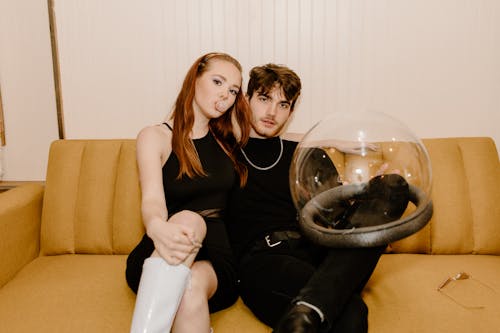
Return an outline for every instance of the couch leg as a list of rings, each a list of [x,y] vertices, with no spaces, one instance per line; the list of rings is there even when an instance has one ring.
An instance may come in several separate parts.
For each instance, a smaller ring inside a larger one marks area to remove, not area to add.
[[[184,265],[169,265],[163,258],[157,257],[151,257],[145,260],[137,294],[131,328],[131,333],[147,333],[170,332],[173,321],[188,281],[190,276],[190,269]]]

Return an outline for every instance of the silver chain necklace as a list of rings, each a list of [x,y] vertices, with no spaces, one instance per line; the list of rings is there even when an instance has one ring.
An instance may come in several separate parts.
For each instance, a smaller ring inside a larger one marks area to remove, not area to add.
[[[279,155],[277,159],[274,163],[269,166],[265,167],[261,167],[254,164],[248,157],[244,151],[242,147],[241,150],[241,151],[244,157],[249,164],[256,169],[265,171],[270,169],[277,165],[277,164],[280,160],[282,156],[283,150],[283,143],[281,137],[279,137],[280,143],[280,151]]]

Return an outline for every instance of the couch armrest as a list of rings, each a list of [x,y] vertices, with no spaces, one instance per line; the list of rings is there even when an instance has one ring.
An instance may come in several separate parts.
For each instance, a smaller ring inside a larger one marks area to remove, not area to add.
[[[7,191],[0,194],[0,288],[4,285],[24,266],[38,256],[40,245],[40,226],[44,188],[41,184],[26,184]]]

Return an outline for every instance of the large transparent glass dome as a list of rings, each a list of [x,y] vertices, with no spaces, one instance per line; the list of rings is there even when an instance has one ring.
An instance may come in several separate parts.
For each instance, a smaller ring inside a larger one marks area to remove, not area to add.
[[[295,152],[290,172],[290,184],[292,196],[300,217],[300,224],[306,235],[322,245],[340,247],[377,246],[403,238],[421,229],[428,221],[432,214],[432,203],[430,199],[431,185],[431,165],[426,149],[420,139],[403,123],[383,113],[372,111],[365,112],[333,113],[321,121],[305,134]]]

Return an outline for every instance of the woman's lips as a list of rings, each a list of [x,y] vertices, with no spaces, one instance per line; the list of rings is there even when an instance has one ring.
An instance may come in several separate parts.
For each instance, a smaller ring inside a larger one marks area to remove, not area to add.
[[[227,101],[219,101],[215,103],[215,108],[218,112],[222,112],[221,113],[226,111],[228,107],[228,105]]]

